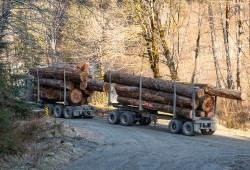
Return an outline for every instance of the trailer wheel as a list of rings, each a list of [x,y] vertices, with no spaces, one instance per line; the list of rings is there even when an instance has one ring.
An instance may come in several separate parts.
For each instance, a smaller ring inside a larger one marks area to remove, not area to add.
[[[133,117],[131,113],[129,112],[125,112],[123,113],[122,113],[120,117],[120,121],[121,125],[126,126],[131,126],[132,125],[134,121],[133,122]]]
[[[110,124],[118,124],[120,121],[120,113],[118,111],[114,110],[114,111],[109,112],[108,121]]]
[[[181,133],[183,124],[182,123],[180,120],[176,119],[173,119],[169,122],[168,127],[169,131],[174,134],[176,134]]]
[[[48,116],[53,114],[53,110],[54,106],[53,104],[46,104],[44,108],[45,113],[44,111],[46,117],[47,116]]]
[[[63,117],[63,106],[61,105],[56,105],[53,110],[53,115],[55,118],[59,118]]]
[[[74,117],[74,113],[73,115],[74,109],[74,107],[70,106],[66,106],[64,109],[63,113],[64,117],[64,118],[69,119],[75,118]]]
[[[206,129],[201,129],[201,133],[204,135],[211,135],[216,131],[210,131],[212,130],[207,131]]]
[[[149,117],[142,117],[139,121],[140,125],[147,125],[151,124],[151,118]]]
[[[183,125],[182,130],[183,134],[187,136],[193,136],[194,134],[194,125],[192,121],[186,121]]]

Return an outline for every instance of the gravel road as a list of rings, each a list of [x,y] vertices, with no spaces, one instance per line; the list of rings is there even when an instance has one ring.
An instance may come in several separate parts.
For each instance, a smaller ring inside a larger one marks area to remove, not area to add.
[[[73,125],[90,130],[104,138],[105,142],[93,152],[63,168],[62,170],[74,169],[78,170],[92,170],[133,169],[148,169],[152,170],[157,169],[167,169],[190,170],[194,169],[203,170],[219,170],[223,169],[228,170],[233,170],[237,169],[242,170],[246,169],[250,170],[250,138],[246,137],[226,136],[217,132],[212,136],[208,136],[197,134],[196,136],[190,137],[182,135],[175,135],[168,132],[167,127],[158,125],[155,128],[153,125],[147,126],[134,125],[130,127],[126,127],[119,125],[108,124],[106,119],[102,118],[95,118],[91,119],[78,119],[68,120],[62,119],[66,122],[69,122]]]

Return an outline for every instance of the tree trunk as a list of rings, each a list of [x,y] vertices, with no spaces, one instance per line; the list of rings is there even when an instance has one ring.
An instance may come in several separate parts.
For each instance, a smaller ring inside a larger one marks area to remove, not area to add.
[[[160,91],[156,91],[148,89],[142,88],[142,92],[141,95],[143,100],[155,102],[169,105],[173,105],[174,94],[165,93]],[[116,92],[119,96],[132,98],[137,99],[139,99],[139,90],[141,90],[137,87],[125,86],[117,84],[115,86]],[[192,99],[187,97],[179,96],[177,94],[176,99],[176,106],[183,108],[192,108]],[[195,109],[198,107],[199,103],[197,100],[195,103]]]
[[[65,69],[66,80],[69,80],[75,82],[81,82],[80,75],[79,75],[81,71],[73,68],[67,67],[48,67],[46,68],[42,68],[32,69],[30,70],[30,74],[36,77],[37,75],[37,69],[38,71],[39,77],[45,78],[49,78],[54,79],[64,80],[64,71]]]
[[[109,84],[99,80],[97,80],[90,79],[86,82],[88,82],[87,85],[87,89],[92,91],[107,92],[109,91]]]
[[[218,86],[221,88],[222,86],[222,82],[220,81],[223,81],[223,77],[220,71],[220,68],[218,60],[218,48],[216,42],[216,36],[214,22],[214,16],[212,6],[212,2],[210,1],[208,6],[209,22],[210,29],[211,35],[212,49],[214,58],[214,62],[215,68],[217,79]]]
[[[64,99],[64,92],[65,91],[56,89],[44,87],[40,87],[40,98],[46,102],[52,102],[50,101],[57,102],[62,102]],[[74,90],[67,91],[66,98],[67,102],[71,104],[77,104],[82,101],[82,96],[83,96],[81,91],[77,89],[72,89]],[[37,96],[37,87],[35,87],[34,90],[34,95]]]
[[[220,0],[220,6],[221,22],[223,32],[224,44],[225,51],[226,55],[227,71],[227,85],[228,89],[232,89],[234,85],[233,84],[232,70],[231,65],[230,51],[229,46],[229,17],[230,7],[229,3],[231,3],[227,0],[226,3],[226,10],[225,8],[226,14],[226,20],[224,21],[223,11],[222,4],[222,0]]]
[[[42,86],[51,87],[59,89],[63,89],[64,88],[64,84],[63,80],[49,79],[40,78],[39,81],[40,85]],[[70,81],[67,81],[66,83],[66,87],[68,90],[72,90],[74,87],[74,83]],[[33,82],[36,84],[38,84],[38,81],[36,80]]]
[[[154,90],[170,93],[173,93],[174,90],[173,81],[157,79],[142,77],[142,87]],[[112,83],[116,83],[124,85],[140,87],[140,76],[128,74],[124,74],[116,72],[111,72],[111,80]],[[188,97],[192,97],[192,93],[193,91],[191,87],[192,86],[185,85],[178,83],[177,82],[176,89],[176,93],[179,95]],[[204,90],[202,89],[195,89],[195,93],[198,98],[202,97],[204,94]],[[106,72],[104,79],[105,82],[109,82],[109,74],[110,72]]]
[[[206,94],[213,96],[217,96],[226,98],[238,100],[242,100],[242,101],[247,99],[247,95],[244,93],[240,91],[229,89],[223,89],[204,84],[205,85],[199,85],[200,87],[204,89]]]
[[[144,101],[143,99],[142,104],[143,108],[151,110],[160,111],[169,113],[173,113],[173,107],[169,105],[159,104],[159,103]],[[123,97],[118,96],[117,101],[121,104],[128,105],[139,106],[139,100],[135,99],[134,99]],[[176,107],[176,113],[178,116],[190,119],[192,118],[192,110],[183,108]],[[202,111],[197,111],[198,116]]]

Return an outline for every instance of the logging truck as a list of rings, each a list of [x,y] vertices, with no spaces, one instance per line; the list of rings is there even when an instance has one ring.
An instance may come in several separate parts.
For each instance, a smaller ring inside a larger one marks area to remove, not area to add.
[[[176,134],[181,132],[185,135],[190,136],[194,135],[196,132],[200,132],[205,135],[212,135],[216,130],[216,126],[214,116],[216,112],[216,106],[217,96],[240,100],[245,100],[246,95],[238,91],[225,89],[221,89],[207,85],[201,84],[193,84],[189,85],[181,83],[177,83],[176,81],[171,81],[156,79],[110,71],[105,74],[104,81],[109,83],[110,86],[109,91],[109,104],[116,108],[116,109],[109,112],[108,121],[111,124],[120,124],[126,126],[130,126],[138,122],[142,125],[149,125],[152,120],[156,123],[157,118],[166,119],[170,119],[168,126],[169,132]],[[162,114],[162,112],[169,113],[167,114]]]
[[[32,69],[28,72],[35,78],[26,80],[28,92],[29,99],[33,98],[36,102],[44,104],[45,115],[53,115],[53,117],[58,118],[64,117],[69,119],[71,118],[78,117],[93,118],[96,112],[94,108],[87,104],[90,102],[95,91],[102,91],[106,90],[105,85],[102,81],[97,80],[93,80],[91,76],[89,76],[89,67],[87,63],[82,62],[77,65],[62,65],[50,67]]]

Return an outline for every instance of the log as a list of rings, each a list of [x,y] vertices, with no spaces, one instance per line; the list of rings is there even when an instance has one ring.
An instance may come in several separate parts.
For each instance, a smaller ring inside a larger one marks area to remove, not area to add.
[[[81,70],[82,71],[88,70],[89,68],[88,64],[84,62],[80,62],[77,66],[77,68]]]
[[[89,73],[84,71],[84,72],[79,73],[79,74],[81,81],[87,81],[88,79],[88,77]]]
[[[98,80],[89,79],[87,85],[87,90],[95,91],[104,92],[108,92],[109,90],[109,84],[102,81]]]
[[[81,105],[87,105],[88,104],[87,99],[88,98],[83,97],[81,101]]]
[[[116,83],[124,85],[139,87],[140,85],[140,76],[129,74],[119,73],[117,72],[106,72],[104,76],[104,80],[105,82],[109,82],[109,77],[110,73],[111,73],[111,81],[112,83]],[[153,79],[155,78],[142,77],[142,87],[145,88],[153,90],[166,92],[169,93],[173,93],[174,89],[174,82],[169,80]],[[176,93],[181,96],[192,97],[192,94],[193,90],[190,86],[177,83],[176,86]],[[197,89],[195,89],[195,93],[198,98],[202,97],[204,94],[204,90],[199,88]]]
[[[200,102],[198,109],[205,111],[207,113],[213,110],[214,104],[214,97],[213,97],[209,95],[205,95],[200,99],[199,100],[199,104]]]
[[[92,97],[87,97],[87,103],[91,103],[93,99]]]
[[[141,97],[142,95],[142,100],[151,101],[155,102],[169,105],[173,105],[174,95],[172,94],[159,91],[152,90],[144,88],[142,88]],[[127,86],[116,84],[115,87],[116,92],[119,96],[132,98],[139,99],[139,92],[140,88],[138,87]],[[176,98],[176,106],[181,107],[188,108],[192,108],[192,99],[190,98],[177,95]],[[198,100],[196,100],[195,104],[195,108],[196,110],[199,105],[199,104]]]
[[[212,118],[214,116],[214,112],[212,111],[207,113],[207,117]]]
[[[40,86],[53,87],[53,88],[64,89],[64,81],[62,80],[50,79],[40,78],[39,80]],[[70,81],[67,81],[66,83],[66,87],[68,90],[72,90],[74,87],[74,83]],[[38,84],[38,81],[36,80],[33,81],[35,82],[33,83]]]
[[[56,89],[45,87],[40,87],[40,98],[45,101],[50,101],[59,102],[64,101],[64,92],[65,91]],[[81,91],[77,89],[72,89],[74,90],[67,91],[66,98],[67,102],[71,104],[76,104],[82,101],[82,96],[83,96]],[[37,87],[35,87],[34,90],[34,95],[37,96]]]
[[[95,91],[89,90],[84,90],[83,92],[84,96],[93,97],[95,93]]]
[[[160,111],[169,113],[173,113],[173,107],[169,105],[159,104],[160,103],[151,102],[143,100],[142,99],[142,104],[143,108],[156,111]],[[122,97],[118,96],[117,100],[120,104],[124,105],[128,105],[139,106],[139,100],[130,98]],[[189,109],[176,107],[176,114],[181,117],[188,118],[186,119],[191,119],[192,117],[192,110]],[[198,114],[198,111],[197,112]]]
[[[78,87],[82,90],[85,90],[87,87],[87,81],[81,81],[80,83],[80,87]]]
[[[240,100],[242,101],[247,100],[247,94],[243,92],[231,89],[221,89],[217,87],[214,87],[210,85],[204,84],[196,84],[199,86],[204,89],[205,93],[212,96],[217,96],[230,99]]]
[[[30,74],[36,77],[37,75],[37,69],[38,71],[39,77],[45,78],[52,79],[64,80],[64,71],[65,69],[66,80],[69,80],[75,83],[76,82],[80,82],[81,80],[79,75],[81,72],[82,71],[73,68],[67,67],[45,67],[47,68],[43,68],[31,69],[29,72]]]

